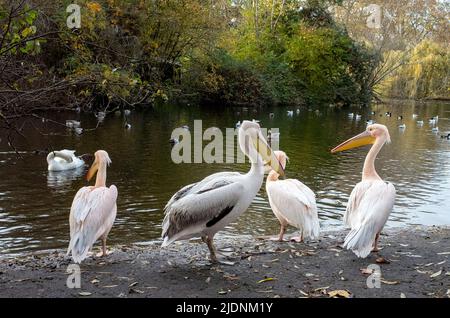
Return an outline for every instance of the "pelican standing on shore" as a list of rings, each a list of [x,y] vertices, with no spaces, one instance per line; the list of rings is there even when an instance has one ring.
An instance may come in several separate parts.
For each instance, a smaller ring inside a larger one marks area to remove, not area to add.
[[[364,258],[368,256],[371,251],[378,251],[378,240],[381,232],[392,210],[394,204],[396,192],[394,187],[391,183],[383,181],[376,172],[374,163],[377,155],[385,143],[390,143],[390,136],[386,126],[377,124],[367,126],[366,131],[342,143],[330,151],[333,153],[371,144],[373,144],[365,159],[362,174],[362,181],[357,184],[353,190],[349,199],[344,217],[344,223],[352,228],[345,239],[344,247],[351,250],[359,257]]]
[[[264,162],[268,163],[274,170],[283,175],[283,169],[264,138],[258,123],[249,121],[243,121],[240,126],[238,136],[239,145],[244,154],[248,157],[251,163],[251,169],[246,175],[235,172],[221,172],[210,175],[199,182],[188,185],[184,187],[172,196],[165,207],[165,217],[162,224],[162,248],[178,240],[184,240],[194,237],[200,237],[207,244],[212,262],[218,262],[213,242],[214,235],[245,212],[261,187],[264,176]]]
[[[283,242],[283,237],[287,226],[291,225],[300,229],[300,237],[292,239],[301,242],[305,239],[313,239],[318,238],[320,229],[314,192],[308,187],[296,179],[292,179],[278,180],[279,174],[273,170],[268,173],[266,184],[266,190],[271,208],[273,212],[280,222],[280,232],[278,240]],[[283,151],[273,151],[284,170],[288,158]]]
[[[61,171],[75,169],[84,165],[84,161],[80,158],[75,155],[75,150],[70,150],[65,149],[58,151],[52,151],[47,155],[48,171]]]
[[[70,226],[70,240],[67,255],[71,252],[74,262],[79,263],[85,259],[89,251],[98,239],[102,238],[102,247],[101,256],[107,256],[106,245],[106,240],[115,220],[117,211],[116,201],[118,194],[117,188],[113,185],[106,187],[106,170],[111,161],[107,152],[99,149],[95,154],[95,159],[87,175],[87,179],[89,182],[97,172],[95,185],[82,187],[76,194],[71,207],[69,220]]]

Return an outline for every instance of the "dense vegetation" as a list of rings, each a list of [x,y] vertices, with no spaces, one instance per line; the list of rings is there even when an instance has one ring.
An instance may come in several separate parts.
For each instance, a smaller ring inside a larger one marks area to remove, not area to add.
[[[244,1],[240,2],[188,0],[131,0],[77,1],[81,8],[81,28],[71,30],[66,25],[68,1],[50,4],[44,1],[1,1],[0,20],[1,30],[0,58],[4,70],[1,75],[1,91],[2,113],[27,105],[31,111],[39,107],[58,106],[62,107],[105,108],[143,106],[171,99],[181,102],[198,102],[213,105],[244,105],[325,103],[367,103],[370,98],[370,89],[364,84],[377,61],[364,46],[353,41],[342,26],[336,24],[326,8],[332,1]]]
[[[354,103],[367,104],[377,89],[388,95],[413,98],[434,97],[448,97],[448,46],[439,44],[447,39],[430,38],[429,33],[414,42],[405,29],[417,36],[418,30],[441,30],[448,26],[448,18],[441,26],[441,1],[434,2],[434,11],[426,11],[425,19],[420,8],[411,7],[399,0],[398,6],[384,2],[391,17],[415,17],[411,27],[404,23],[401,34],[395,37],[391,21],[380,29],[372,30],[363,27],[367,15],[363,9],[364,1],[322,0],[90,0],[51,2],[43,0],[0,0],[0,122],[7,128],[15,117],[36,115],[36,110],[64,108],[111,111],[118,108],[146,107],[163,102],[199,103],[214,107],[218,105],[258,106],[266,104],[303,105],[344,105]],[[73,1],[81,7],[81,28],[71,30],[66,23],[72,12],[65,11]]]

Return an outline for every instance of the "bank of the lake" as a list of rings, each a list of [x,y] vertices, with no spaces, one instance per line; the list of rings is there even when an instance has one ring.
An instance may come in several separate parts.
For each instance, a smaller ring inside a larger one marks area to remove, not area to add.
[[[156,241],[147,243],[113,247],[113,253],[106,258],[89,258],[81,266],[81,289],[70,289],[65,286],[68,276],[66,272],[70,260],[62,250],[58,250],[12,258],[0,258],[0,297],[224,297],[330,297],[330,293],[337,290],[344,296],[346,290],[351,297],[450,297],[450,226],[432,227],[419,227],[388,229],[381,239],[382,250],[378,253],[373,253],[366,259],[358,259],[351,251],[343,250],[341,246],[345,232],[324,232],[319,241],[307,244],[287,242],[281,243],[250,236],[222,237],[216,240],[218,247],[225,253],[230,253],[235,265],[211,265],[207,259],[207,248],[198,241],[177,243],[165,249],[160,249],[160,242]],[[360,271],[372,264],[380,265],[381,288],[367,288],[368,275]]]

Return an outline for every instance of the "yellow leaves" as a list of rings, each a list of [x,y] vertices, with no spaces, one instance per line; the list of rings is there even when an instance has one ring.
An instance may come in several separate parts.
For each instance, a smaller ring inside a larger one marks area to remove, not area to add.
[[[100,4],[96,2],[89,2],[86,4],[89,10],[94,13],[100,12],[102,9]]]
[[[339,298],[337,297],[344,298],[350,298],[351,294],[349,291],[345,290],[334,290],[329,292],[328,293],[329,297],[332,298]]]
[[[258,284],[262,283],[276,280],[276,278],[273,278],[269,277],[258,281],[257,284]]]

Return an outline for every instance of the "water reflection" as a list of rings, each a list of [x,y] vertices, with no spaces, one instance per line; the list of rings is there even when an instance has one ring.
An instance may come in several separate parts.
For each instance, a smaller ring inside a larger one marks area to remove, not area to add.
[[[68,136],[42,136],[30,130],[28,142],[17,146],[30,151],[22,154],[23,159],[19,159],[4,143],[0,144],[0,254],[42,249],[65,247],[68,242],[68,217],[71,203],[77,190],[87,184],[84,177],[86,167],[76,170],[51,173],[47,171],[45,156],[32,153],[36,149],[76,149],[78,153],[92,153],[99,148],[107,150],[112,160],[108,173],[108,184],[115,184],[119,190],[117,219],[110,236],[111,243],[122,243],[151,240],[160,236],[163,207],[172,194],[183,186],[196,181],[214,172],[225,171],[247,172],[250,164],[174,164],[171,160],[171,145],[169,141],[173,129],[187,125],[193,127],[194,119],[203,119],[203,128],[216,126],[225,134],[225,127],[235,127],[236,122],[246,119],[259,119],[264,128],[279,128],[279,145],[290,157],[286,177],[299,179],[316,192],[321,228],[328,229],[342,226],[342,218],[349,195],[355,184],[360,181],[363,162],[368,148],[361,148],[335,155],[329,153],[332,147],[365,129],[368,119],[389,126],[392,144],[384,146],[376,162],[377,171],[382,178],[393,183],[397,191],[396,205],[386,226],[401,226],[407,224],[450,224],[450,141],[439,136],[450,129],[450,104],[410,104],[376,105],[371,109],[356,108],[341,110],[329,108],[316,112],[314,106],[303,108],[287,117],[287,108],[259,109],[228,109],[224,113],[191,107],[182,109],[167,107],[152,110],[142,114],[133,111],[126,119],[132,128],[124,128],[124,117],[108,114],[97,130],[88,130],[97,126],[97,118],[93,115],[55,115],[63,123],[68,117],[80,121],[84,132],[79,136],[62,131]],[[278,230],[278,224],[268,204],[264,185],[248,211],[226,229],[227,234],[275,234]],[[438,115],[440,120],[434,125],[430,124],[428,119]],[[439,133],[431,131],[434,126],[439,126]],[[424,120],[424,125],[418,125],[417,120]],[[392,112],[392,117],[386,116],[385,112]],[[406,128],[398,129],[404,123]],[[351,119],[350,112],[355,114]]]
[[[73,182],[83,176],[86,170],[84,166],[74,169],[62,171],[47,171],[47,186],[56,190],[62,190],[66,189],[71,186]]]

